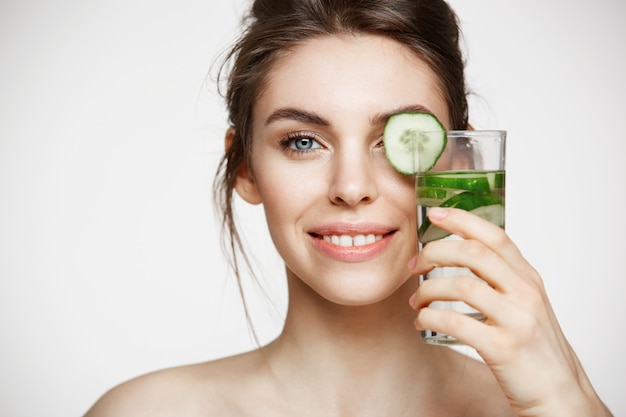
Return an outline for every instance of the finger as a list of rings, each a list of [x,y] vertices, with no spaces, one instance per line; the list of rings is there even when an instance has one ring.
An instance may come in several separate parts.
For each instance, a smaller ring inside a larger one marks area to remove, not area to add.
[[[531,268],[517,247],[511,240],[502,228],[464,210],[449,208],[444,209],[438,208],[432,208],[429,212],[429,218],[433,224],[450,232],[458,235],[466,239],[475,239],[480,241],[504,258],[513,268],[519,271],[526,271]]]
[[[469,268],[472,272],[494,287],[505,292],[514,291],[515,281],[510,278],[517,274],[505,260],[492,250],[477,240],[459,240],[457,241],[433,242],[426,245],[417,257],[417,261],[413,273],[418,274],[424,274],[436,267],[456,266]]]
[[[448,310],[441,310],[427,307],[420,310],[414,322],[415,328],[419,330],[428,329],[438,333],[447,334],[456,338],[462,343],[476,348],[476,341],[488,341],[493,339],[493,334],[496,330],[480,321],[461,313]]]
[[[493,322],[498,324],[500,316],[505,316],[510,307],[505,299],[492,288],[480,281],[472,277],[465,276],[426,280],[420,284],[415,296],[412,300],[412,307],[416,309],[426,308],[434,301],[462,301],[479,311]]]

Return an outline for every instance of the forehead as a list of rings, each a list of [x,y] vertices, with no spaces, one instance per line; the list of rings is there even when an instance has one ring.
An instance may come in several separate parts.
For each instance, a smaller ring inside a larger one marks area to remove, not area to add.
[[[279,57],[267,76],[266,86],[255,104],[253,116],[256,120],[276,107],[291,106],[310,108],[326,114],[341,114],[346,111],[362,114],[374,113],[400,107],[418,104],[429,109],[447,126],[448,122],[448,110],[442,97],[439,80],[427,64],[406,46],[385,37],[368,35],[342,35],[317,37],[300,44]]]

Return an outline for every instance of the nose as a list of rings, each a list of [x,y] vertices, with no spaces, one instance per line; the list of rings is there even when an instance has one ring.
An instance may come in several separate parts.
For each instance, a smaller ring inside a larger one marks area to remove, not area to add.
[[[331,174],[331,181],[329,189],[329,198],[333,204],[353,207],[359,204],[368,204],[374,201],[378,196],[378,188],[375,176],[375,169],[374,162],[370,153],[364,150],[359,152],[352,149],[348,151],[338,152],[333,156],[333,168]]]

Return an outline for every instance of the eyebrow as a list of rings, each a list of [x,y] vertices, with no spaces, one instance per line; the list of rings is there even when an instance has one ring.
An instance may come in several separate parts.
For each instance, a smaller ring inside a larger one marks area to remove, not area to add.
[[[324,118],[312,112],[307,111],[291,107],[286,107],[275,110],[266,120],[265,123],[266,126],[279,120],[290,120],[322,126],[330,126],[330,122]],[[415,112],[432,114],[432,112],[425,106],[418,104],[411,104],[413,105],[404,106],[397,108],[391,111],[375,115],[371,119],[371,125],[384,125],[390,117],[396,114],[402,113]]]
[[[330,122],[322,117],[314,113],[298,109],[296,108],[289,107],[278,109],[271,114],[266,120],[265,125],[268,125],[276,121],[285,119],[289,120],[293,120],[305,123],[313,124],[323,126],[329,126]]]

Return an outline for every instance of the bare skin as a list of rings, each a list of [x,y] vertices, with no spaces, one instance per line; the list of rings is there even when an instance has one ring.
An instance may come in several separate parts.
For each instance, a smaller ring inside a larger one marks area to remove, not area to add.
[[[447,121],[447,111],[436,88],[436,78],[424,64],[390,40],[367,37],[324,38],[307,43],[279,63],[255,109],[253,167],[270,166],[271,170],[242,166],[236,190],[247,202],[264,204],[273,238],[287,265],[290,304],[284,330],[278,339],[260,350],[212,362],[156,372],[122,384],[104,396],[87,416],[204,416],[208,415],[337,416],[504,416],[513,415],[507,401],[490,371],[481,363],[444,348],[424,345],[413,325],[415,314],[407,302],[418,284],[406,266],[416,251],[413,184],[390,167],[379,146],[385,115],[403,106],[423,106]],[[367,229],[375,221],[395,230],[382,249],[358,262],[332,259],[314,249],[309,232],[348,223]],[[293,131],[314,132],[321,146],[304,155],[278,146],[278,139]],[[327,125],[296,120],[287,112],[275,112],[287,106],[325,118]],[[319,86],[314,94],[302,94],[300,88],[306,80]],[[411,80],[413,94],[406,95],[406,80]],[[284,205],[287,197],[299,203]]]
[[[310,329],[289,323],[284,332],[276,341],[260,350],[212,362],[161,371],[137,378],[119,386],[103,397],[89,413],[89,417],[112,416],[260,416],[385,416],[510,416],[514,415],[500,388],[488,368],[481,363],[445,348],[428,346],[422,343],[410,323],[414,315],[405,303],[395,303],[395,296],[364,313],[360,311],[329,313],[334,319],[326,321],[315,320],[316,326]],[[401,305],[394,317],[380,317],[376,311],[390,303]],[[299,309],[303,314],[292,315],[294,321],[306,320],[310,310]],[[411,289],[408,284],[406,290],[397,294],[404,302]],[[324,338],[325,333],[342,334],[340,338]],[[352,314],[359,316],[356,327]]]
[[[610,415],[597,397],[557,324],[538,276],[502,230],[466,212],[451,211],[431,220],[437,225],[467,238],[467,242],[451,245],[431,244],[416,257],[415,191],[411,179],[398,174],[385,159],[381,136],[386,117],[405,108],[432,112],[448,127],[448,112],[440,94],[436,75],[408,49],[388,39],[362,35],[314,38],[285,54],[270,73],[269,81],[253,110],[253,139],[250,163],[239,168],[236,190],[249,204],[263,204],[271,236],[286,266],[290,300],[284,330],[273,343],[252,352],[211,362],[161,371],[134,379],[110,391],[88,412],[87,417],[162,416],[462,416],[473,417]],[[491,286],[476,287],[461,279],[417,287],[416,276],[438,265],[464,265],[478,272]],[[416,328],[428,328],[454,335],[479,351],[488,366],[446,348],[422,344]],[[436,312],[427,307],[435,299],[466,300],[487,314],[486,323]],[[331,238],[346,237],[353,245],[334,244]],[[355,242],[365,236],[377,238],[362,246]],[[227,145],[232,138],[232,129],[227,133]]]

